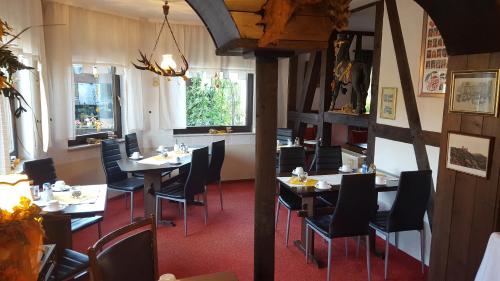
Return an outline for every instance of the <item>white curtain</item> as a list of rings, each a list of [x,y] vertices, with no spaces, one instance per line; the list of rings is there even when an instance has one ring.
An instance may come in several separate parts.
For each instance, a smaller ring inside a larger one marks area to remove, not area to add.
[[[47,111],[47,104],[39,101],[46,100],[45,89],[41,90],[40,85],[44,85],[42,80],[46,79],[46,72],[41,73],[37,72],[38,66],[45,64],[45,51],[44,30],[41,26],[43,22],[42,6],[40,0],[0,0],[0,18],[5,21],[14,29],[12,33],[17,33],[28,27],[32,28],[21,35],[19,39],[15,40],[11,46],[11,50],[28,66],[33,66],[36,70],[18,72],[15,77],[16,81],[15,85],[21,93],[26,99],[29,105],[28,112],[24,113],[21,118],[16,120],[17,125],[19,156],[23,158],[35,158],[44,152],[42,143],[47,144],[49,140],[48,136],[49,132],[48,129],[42,131],[42,125],[48,124],[48,118],[44,118],[42,113]],[[8,158],[7,155],[2,154],[2,159]]]
[[[10,149],[10,142],[9,133],[10,127],[8,114],[10,114],[8,104],[8,100],[2,97],[0,99],[0,135],[1,133],[0,140],[0,155],[2,156],[0,159],[0,174],[8,174],[10,171],[10,160],[9,155]]]
[[[159,96],[160,112],[159,128],[164,130],[171,129],[179,129],[186,128],[186,82],[182,79],[169,79],[162,77],[160,79]]]

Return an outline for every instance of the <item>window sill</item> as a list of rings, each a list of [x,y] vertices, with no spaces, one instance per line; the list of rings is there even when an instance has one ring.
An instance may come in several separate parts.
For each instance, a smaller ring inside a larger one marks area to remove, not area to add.
[[[234,133],[215,134],[204,133],[200,133],[184,134],[173,134],[174,138],[179,137],[204,137],[208,136],[212,137],[223,136],[221,137],[236,135],[240,136],[243,135],[255,135],[255,133],[253,132],[236,132]]]
[[[100,147],[100,144],[84,144],[82,145],[77,145],[68,147],[67,151],[75,151],[89,149],[97,147]],[[126,140],[122,139],[117,139],[118,143],[122,143]]]

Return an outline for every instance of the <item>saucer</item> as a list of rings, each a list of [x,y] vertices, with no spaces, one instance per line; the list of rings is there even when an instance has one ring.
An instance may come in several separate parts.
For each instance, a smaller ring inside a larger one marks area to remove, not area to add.
[[[142,156],[136,157],[138,158],[129,157],[129,159],[134,160],[139,160],[144,158],[144,156],[140,155]]]
[[[376,182],[376,185],[387,185],[387,180],[386,178],[383,182],[379,183]]]
[[[339,172],[344,173],[351,173],[355,171],[355,169],[350,169],[352,170],[346,171],[342,170],[341,167],[338,169]]]
[[[52,191],[57,192],[61,192],[70,190],[71,187],[69,185],[65,185],[61,188],[59,188],[54,185],[51,187]]]
[[[49,212],[59,212],[63,210],[68,206],[64,204],[59,204],[58,208],[57,209],[53,209],[48,206],[44,207],[42,210],[42,211]]]
[[[331,185],[327,184],[322,187],[320,187],[317,183],[315,186],[316,189],[324,190],[331,189]]]

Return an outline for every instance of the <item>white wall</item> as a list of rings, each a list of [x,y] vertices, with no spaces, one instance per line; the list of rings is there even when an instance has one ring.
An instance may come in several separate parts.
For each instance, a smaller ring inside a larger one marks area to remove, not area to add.
[[[420,117],[423,130],[441,132],[444,99],[433,97],[418,97],[422,30],[424,10],[413,1],[398,0],[397,3],[408,59]],[[396,116],[395,120],[377,118],[377,123],[407,128],[409,127],[395,53],[387,12],[385,10],[383,25],[383,31],[380,74],[379,87],[398,87]],[[375,161],[377,168],[398,175],[401,171],[410,170],[416,170],[417,166],[413,145],[380,138],[377,138],[375,148]],[[420,259],[419,237],[417,231],[400,233],[399,238],[399,248],[416,258]],[[439,154],[439,148],[427,146],[426,149],[433,175],[434,184],[436,184]],[[390,208],[396,193],[379,194],[379,205],[385,209]],[[427,265],[430,254],[431,235],[429,229],[428,221],[426,216],[425,221],[426,241],[425,252]]]

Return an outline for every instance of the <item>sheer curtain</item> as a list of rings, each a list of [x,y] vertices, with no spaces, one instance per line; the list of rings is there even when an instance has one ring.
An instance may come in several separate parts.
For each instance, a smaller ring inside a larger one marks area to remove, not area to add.
[[[22,117],[16,120],[18,137],[19,156],[23,158],[34,158],[43,153],[43,149],[49,142],[47,125],[49,121],[43,113],[48,112],[47,103],[41,101],[47,100],[45,89],[41,90],[39,85],[45,85],[41,81],[46,79],[46,73],[37,71],[38,66],[45,64],[45,51],[44,30],[41,26],[43,22],[42,6],[40,0],[19,0],[15,1],[7,0],[0,0],[0,18],[5,21],[14,29],[14,33],[19,32],[28,27],[33,27],[24,33],[11,45],[11,49],[26,65],[33,66],[36,70],[28,71],[20,71],[15,75],[16,85],[29,104],[28,112],[24,113]],[[2,161],[7,161],[9,154],[2,153]],[[3,123],[4,114],[9,112],[3,112],[0,120]],[[4,151],[3,143],[0,143],[0,150]],[[42,130],[42,125],[47,130]]]

